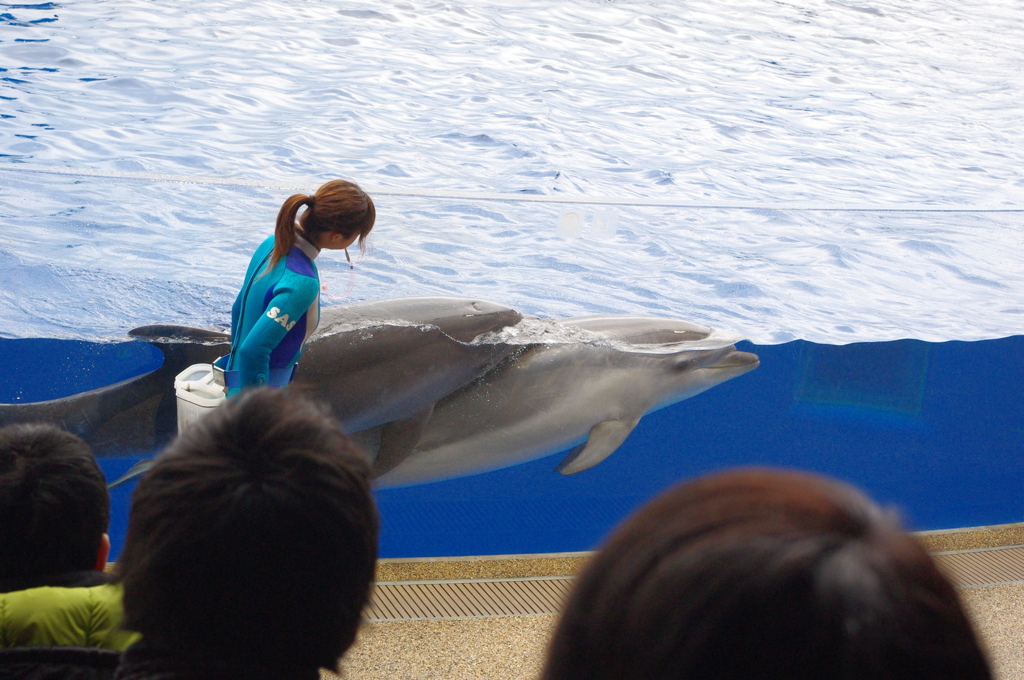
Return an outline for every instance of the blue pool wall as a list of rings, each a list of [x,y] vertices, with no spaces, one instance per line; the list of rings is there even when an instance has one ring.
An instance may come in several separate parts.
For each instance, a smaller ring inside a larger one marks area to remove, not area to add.
[[[698,475],[735,466],[776,466],[815,471],[853,483],[901,513],[911,529],[941,529],[1024,521],[1024,335],[988,341],[928,343],[914,340],[834,346],[798,341],[772,346],[739,345],[761,356],[760,368],[696,397],[644,417],[622,447],[605,462],[586,472],[566,477],[552,471],[565,452],[527,464],[449,481],[376,491],[382,519],[381,557],[411,557],[561,552],[593,549],[620,519],[665,488]],[[104,344],[42,339],[38,340],[0,340],[0,353],[6,364],[0,384],[0,401],[8,403],[51,399],[116,382],[160,366],[161,352],[142,342]],[[111,536],[116,557],[124,538],[132,484],[113,490]],[[140,458],[137,454],[98,460],[108,479],[116,478]]]

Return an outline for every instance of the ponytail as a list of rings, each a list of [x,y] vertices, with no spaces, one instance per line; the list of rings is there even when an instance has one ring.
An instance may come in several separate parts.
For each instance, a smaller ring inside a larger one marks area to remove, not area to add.
[[[286,257],[295,244],[297,235],[301,233],[314,246],[322,233],[339,233],[347,237],[358,234],[361,249],[366,237],[372,229],[375,221],[375,207],[371,198],[356,184],[343,180],[332,180],[321,186],[314,195],[295,194],[286,199],[279,212],[275,230],[275,245],[264,273],[268,272]],[[296,220],[300,208],[307,205],[307,210]]]
[[[279,212],[276,223],[275,234],[275,244],[265,272],[269,272],[282,259],[288,254],[296,242],[296,218],[299,208],[304,205],[308,206],[307,212],[311,211],[315,201],[314,196],[309,196],[302,194],[295,194],[286,199]]]

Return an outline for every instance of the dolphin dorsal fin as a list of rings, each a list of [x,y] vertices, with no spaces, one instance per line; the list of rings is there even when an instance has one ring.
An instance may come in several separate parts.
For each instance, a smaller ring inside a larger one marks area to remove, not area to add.
[[[186,342],[206,344],[225,343],[230,341],[230,335],[222,332],[177,325],[165,324],[141,326],[127,332],[130,337],[151,342]]]
[[[595,466],[606,459],[622,444],[638,423],[639,419],[631,420],[614,420],[604,421],[593,426],[590,431],[587,441],[572,449],[555,470],[564,475],[576,474]]]

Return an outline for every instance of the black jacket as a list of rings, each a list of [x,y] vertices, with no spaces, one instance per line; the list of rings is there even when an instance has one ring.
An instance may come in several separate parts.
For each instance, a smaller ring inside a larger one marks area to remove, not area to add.
[[[315,669],[299,672],[286,669],[269,669],[248,664],[242,661],[232,661],[225,659],[219,659],[203,664],[188,662],[179,655],[170,652],[144,639],[129,648],[124,654],[123,660],[113,680],[319,680],[319,671]]]
[[[20,647],[8,649],[0,649],[0,680],[111,680],[121,659],[121,653],[115,650],[85,647],[52,646],[54,647]]]

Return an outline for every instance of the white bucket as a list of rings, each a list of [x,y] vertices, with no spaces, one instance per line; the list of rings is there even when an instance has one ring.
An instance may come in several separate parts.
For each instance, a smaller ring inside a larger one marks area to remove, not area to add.
[[[177,425],[179,434],[202,416],[221,405],[225,401],[226,393],[223,382],[211,364],[197,364],[191,366],[176,376],[174,383],[177,402]]]

